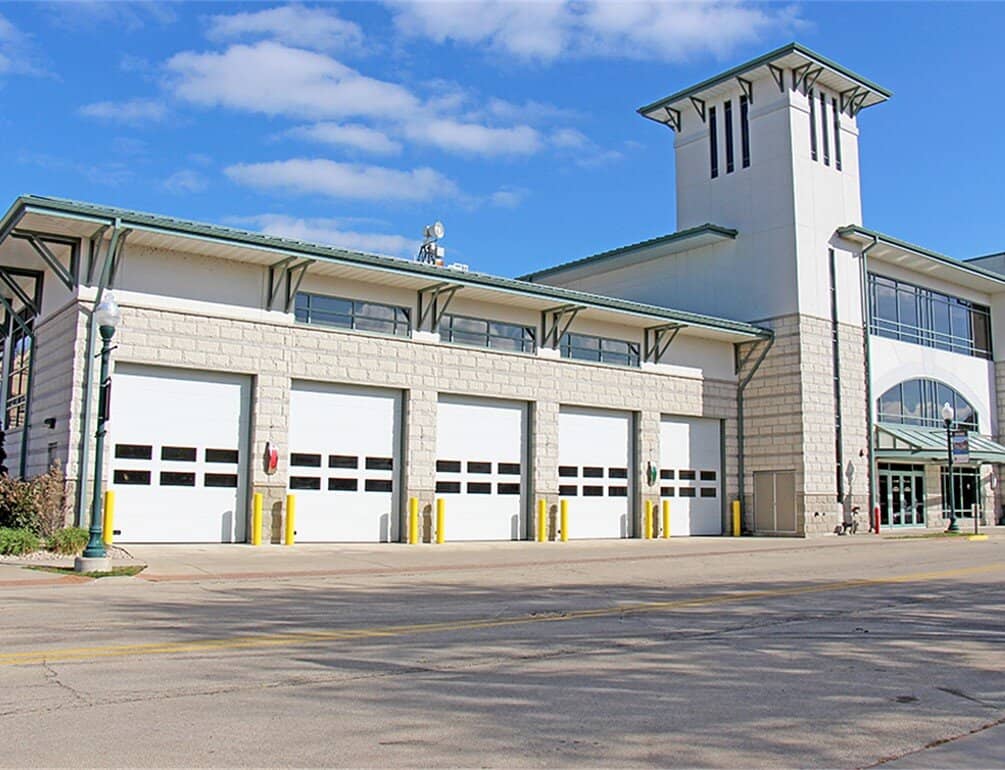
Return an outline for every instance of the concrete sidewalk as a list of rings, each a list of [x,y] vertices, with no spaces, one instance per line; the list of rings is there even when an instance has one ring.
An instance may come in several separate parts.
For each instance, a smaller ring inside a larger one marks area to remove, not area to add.
[[[290,547],[279,545],[209,544],[123,545],[112,566],[147,565],[137,579],[159,582],[395,574],[394,575],[545,566],[552,564],[584,565],[626,561],[689,559],[747,554],[801,552],[819,549],[853,549],[893,547],[911,540],[896,532],[882,535],[829,536],[814,539],[742,537],[698,537],[661,540],[607,540],[536,543],[525,541],[452,543],[441,544],[298,544]],[[84,578],[51,574],[19,568],[30,565],[72,567],[73,557],[0,562],[0,585],[40,585],[78,582]],[[990,543],[1005,540],[1005,527],[989,528]]]

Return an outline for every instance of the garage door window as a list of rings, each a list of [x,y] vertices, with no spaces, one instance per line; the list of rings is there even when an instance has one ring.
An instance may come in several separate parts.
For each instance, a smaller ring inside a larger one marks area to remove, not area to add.
[[[373,302],[305,293],[297,293],[295,301],[295,317],[298,322],[402,336],[408,336],[410,331],[410,314],[408,308]]]

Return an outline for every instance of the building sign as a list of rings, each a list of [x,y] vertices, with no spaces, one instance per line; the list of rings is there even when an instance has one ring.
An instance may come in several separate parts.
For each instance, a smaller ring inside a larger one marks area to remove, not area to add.
[[[952,436],[952,454],[954,463],[965,464],[970,462],[968,434],[966,431],[955,431]]]

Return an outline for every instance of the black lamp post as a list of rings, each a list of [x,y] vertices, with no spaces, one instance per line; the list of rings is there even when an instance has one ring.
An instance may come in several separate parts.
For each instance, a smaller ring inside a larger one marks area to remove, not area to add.
[[[110,394],[109,365],[112,339],[121,320],[121,313],[113,295],[108,292],[94,310],[94,318],[102,339],[102,346],[100,354],[100,390],[97,429],[95,435],[95,457],[94,484],[88,544],[82,554],[83,560],[77,560],[77,571],[86,571],[95,568],[94,562],[88,564],[85,560],[107,558],[102,536],[102,504],[104,440],[106,432],[106,423],[109,418],[108,410]]]
[[[955,496],[953,470],[952,422],[955,414],[952,406],[947,401],[943,406],[941,412],[946,428],[947,440],[948,478],[948,500],[950,511],[950,522],[946,532],[958,532],[959,528],[955,512]]]

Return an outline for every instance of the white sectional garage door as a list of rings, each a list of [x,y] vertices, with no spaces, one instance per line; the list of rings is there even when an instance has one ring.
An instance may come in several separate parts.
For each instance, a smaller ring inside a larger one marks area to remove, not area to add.
[[[660,478],[661,498],[670,502],[671,518],[671,535],[722,535],[721,448],[720,420],[704,418],[664,417],[661,422],[661,447]]]
[[[526,403],[443,396],[439,399],[437,428],[436,496],[445,501],[445,532],[447,540],[499,540],[522,539],[526,531]]]
[[[296,495],[296,538],[298,542],[387,542],[399,539],[398,485],[401,401],[401,391],[303,382],[295,382],[291,393],[289,447],[289,492]]]
[[[110,485],[116,495],[114,528],[120,532],[116,539],[125,543],[160,542],[229,542],[245,540],[248,414],[250,383],[246,377],[120,364],[115,367],[109,436],[111,476]]]
[[[632,418],[630,413],[603,410],[562,407],[559,417],[559,496],[569,503],[569,539],[594,538],[618,538],[631,536]]]

